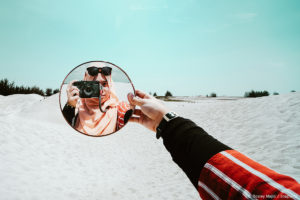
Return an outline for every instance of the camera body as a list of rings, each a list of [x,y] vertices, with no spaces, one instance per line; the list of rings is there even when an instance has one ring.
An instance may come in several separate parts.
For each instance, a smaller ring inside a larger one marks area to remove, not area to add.
[[[72,84],[75,86],[79,89],[79,97],[82,98],[99,98],[100,94],[100,90],[102,90],[102,85],[100,85],[98,81],[77,81]]]

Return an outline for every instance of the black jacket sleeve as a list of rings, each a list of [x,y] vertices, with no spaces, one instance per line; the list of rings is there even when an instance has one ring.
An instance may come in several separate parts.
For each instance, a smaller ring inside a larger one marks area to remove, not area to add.
[[[198,184],[198,180],[202,169],[207,161],[213,156],[218,153],[225,150],[230,150],[231,148],[220,142],[211,136],[206,133],[205,131],[190,120],[181,117],[177,117],[169,122],[161,134],[164,144],[166,148],[170,153],[174,161],[181,167],[195,187],[197,188]]]
[[[70,106],[67,104],[65,104],[65,105],[62,112],[63,112],[63,114],[65,118],[68,122],[70,124],[73,126],[73,123],[75,115],[75,108]]]

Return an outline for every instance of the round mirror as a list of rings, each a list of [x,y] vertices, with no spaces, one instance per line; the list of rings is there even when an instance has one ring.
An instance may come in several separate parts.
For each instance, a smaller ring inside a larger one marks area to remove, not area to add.
[[[127,97],[128,93],[135,93],[134,87],[128,75],[119,67],[111,63],[103,61],[91,61],[82,64],[74,68],[65,78],[60,88],[60,107],[63,115],[69,125],[79,132],[89,136],[105,136],[116,132],[126,125],[133,112],[134,107],[130,106]]]

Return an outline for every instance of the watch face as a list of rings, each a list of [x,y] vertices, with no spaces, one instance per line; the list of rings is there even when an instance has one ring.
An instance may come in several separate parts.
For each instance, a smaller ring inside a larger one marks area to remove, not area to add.
[[[175,115],[174,113],[167,113],[166,116],[170,119],[171,119],[176,116]]]
[[[176,114],[172,112],[168,113],[166,115],[167,118],[171,119],[177,116],[176,115]]]

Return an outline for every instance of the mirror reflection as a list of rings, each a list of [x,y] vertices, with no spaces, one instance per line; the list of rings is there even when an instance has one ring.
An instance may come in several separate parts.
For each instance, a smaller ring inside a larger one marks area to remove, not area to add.
[[[60,104],[63,115],[68,123],[75,129],[81,133],[91,136],[102,136],[111,134],[123,128],[132,114],[134,108],[130,106],[127,97],[127,93],[135,93],[134,88],[127,74],[120,68],[112,63],[101,61],[93,61],[91,62],[83,63],[72,70],[66,77],[61,86],[60,93]]]

